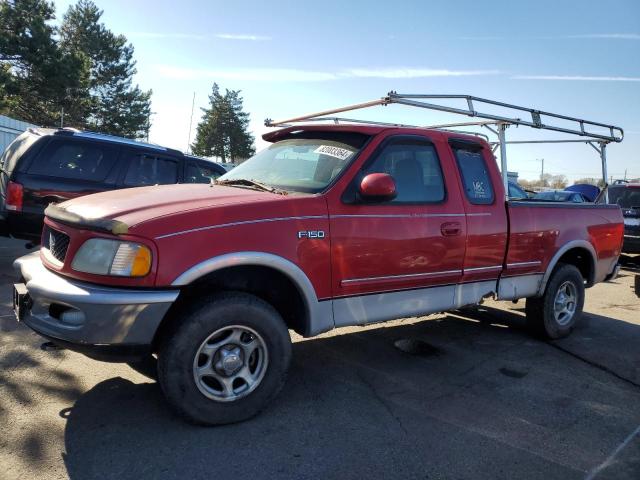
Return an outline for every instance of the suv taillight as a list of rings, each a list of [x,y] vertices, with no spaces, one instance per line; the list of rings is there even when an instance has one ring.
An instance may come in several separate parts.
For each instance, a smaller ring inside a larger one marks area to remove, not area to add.
[[[22,211],[23,203],[23,185],[9,181],[7,186],[5,208],[12,211]]]

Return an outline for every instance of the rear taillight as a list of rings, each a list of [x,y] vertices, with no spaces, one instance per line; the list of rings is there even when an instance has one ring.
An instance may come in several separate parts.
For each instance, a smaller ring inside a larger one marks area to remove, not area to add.
[[[12,211],[22,211],[23,203],[23,185],[9,181],[7,186],[5,208]]]

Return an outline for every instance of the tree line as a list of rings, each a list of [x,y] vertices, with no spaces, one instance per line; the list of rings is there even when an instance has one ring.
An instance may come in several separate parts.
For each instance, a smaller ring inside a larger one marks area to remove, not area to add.
[[[133,47],[124,35],[115,35],[100,21],[103,13],[91,0],[80,0],[66,11],[59,26],[54,26],[55,14],[54,3],[44,0],[5,0],[0,2],[0,113],[41,126],[69,126],[137,139],[148,134],[152,90],[144,91],[132,82],[136,67]]]

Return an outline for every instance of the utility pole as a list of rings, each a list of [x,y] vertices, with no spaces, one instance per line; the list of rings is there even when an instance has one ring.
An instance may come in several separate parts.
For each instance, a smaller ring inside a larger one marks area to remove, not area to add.
[[[192,101],[192,105],[190,119],[189,129],[188,136],[188,140],[186,152],[190,154],[190,145],[192,126],[194,109],[196,92],[194,90]]]

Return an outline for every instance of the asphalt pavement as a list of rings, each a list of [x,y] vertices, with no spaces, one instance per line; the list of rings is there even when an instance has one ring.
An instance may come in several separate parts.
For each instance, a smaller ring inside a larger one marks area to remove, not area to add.
[[[44,340],[16,321],[11,310],[12,259],[26,252],[21,241],[0,239],[0,479],[128,479],[241,478],[406,479],[640,479],[640,300],[633,294],[633,258],[626,258],[629,269],[613,282],[588,289],[583,320],[570,338],[548,343],[530,337],[524,329],[523,304],[489,302],[477,310],[396,321],[374,326],[340,329],[310,340],[294,337],[294,360],[287,385],[273,404],[259,416],[242,424],[208,428],[186,425],[169,411],[156,384],[122,364],[100,363],[68,351],[43,348]]]

